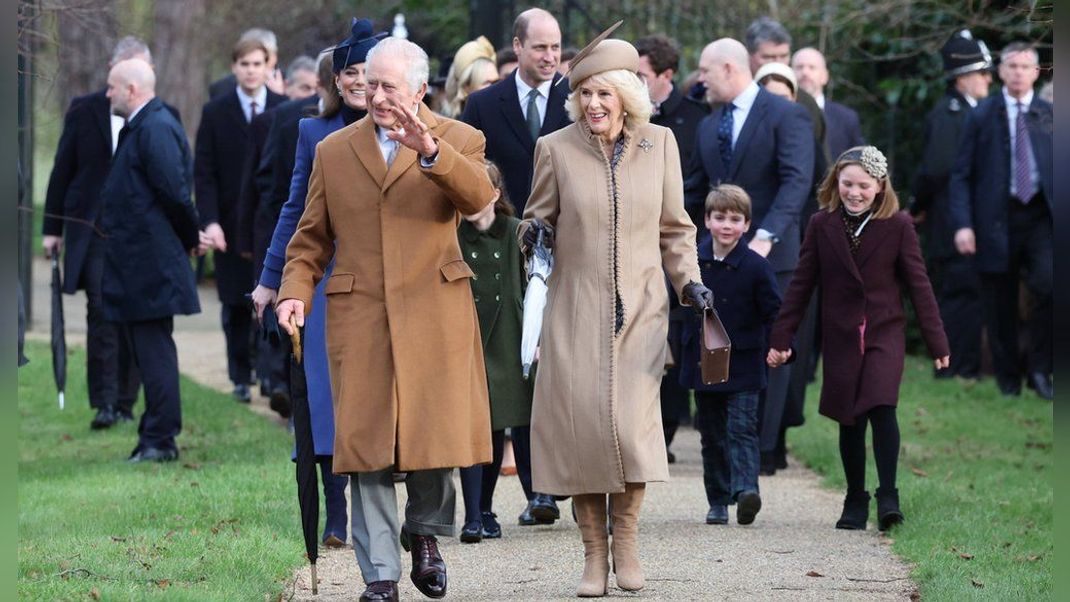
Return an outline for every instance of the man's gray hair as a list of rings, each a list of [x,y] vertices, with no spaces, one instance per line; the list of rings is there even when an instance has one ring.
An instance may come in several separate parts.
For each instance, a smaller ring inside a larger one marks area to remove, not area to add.
[[[314,59],[306,55],[302,55],[295,58],[287,67],[284,78],[286,82],[291,82],[298,71],[307,71],[316,74],[318,65]]]
[[[777,21],[767,16],[763,16],[751,23],[748,27],[745,34],[745,44],[749,53],[753,54],[757,51],[760,44],[768,42],[778,45],[784,44],[791,45],[792,39],[789,33],[783,25]]]
[[[125,36],[116,43],[109,65],[113,66],[124,60],[140,57],[145,59],[148,64],[153,65],[151,52],[146,43],[141,39],[134,36]]]
[[[422,85],[428,82],[429,72],[429,61],[428,56],[424,50],[414,43],[400,38],[389,37],[379,42],[369,51],[366,59],[369,68],[375,57],[384,56],[389,56],[403,59],[406,63],[406,80],[412,93],[417,92]]]
[[[251,28],[242,33],[239,41],[254,40],[263,44],[270,54],[277,55],[278,51],[278,46],[276,34],[270,30],[262,28]]]

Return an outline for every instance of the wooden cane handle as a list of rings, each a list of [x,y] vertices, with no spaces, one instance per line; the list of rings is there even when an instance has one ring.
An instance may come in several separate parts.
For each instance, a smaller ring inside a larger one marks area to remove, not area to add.
[[[291,327],[291,335],[290,333],[294,356],[298,364],[302,364],[302,350],[300,334],[295,314],[291,314],[289,318],[289,323]]]

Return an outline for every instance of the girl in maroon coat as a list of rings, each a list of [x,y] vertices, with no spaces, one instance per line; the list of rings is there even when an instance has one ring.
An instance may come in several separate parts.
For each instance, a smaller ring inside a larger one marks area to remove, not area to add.
[[[898,211],[898,199],[889,184],[886,158],[876,147],[866,146],[846,150],[828,173],[818,196],[822,209],[809,220],[798,264],[772,331],[767,362],[774,368],[788,359],[793,336],[802,318],[815,286],[821,285],[823,376],[820,413],[840,423],[839,447],[847,482],[847,493],[837,529],[866,529],[870,498],[865,486],[865,434],[867,423],[871,425],[879,485],[876,491],[879,529],[883,531],[903,520],[895,484],[900,438],[895,411],[904,364],[906,319],[901,300],[901,286],[910,294],[923,336],[937,369],[948,366],[949,347],[910,217]]]

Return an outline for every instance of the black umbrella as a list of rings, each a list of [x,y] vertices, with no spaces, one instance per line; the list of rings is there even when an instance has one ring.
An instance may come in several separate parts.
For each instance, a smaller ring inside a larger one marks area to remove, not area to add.
[[[51,344],[54,378],[58,392],[58,401],[60,409],[64,409],[65,401],[65,391],[67,371],[67,352],[65,338],[62,293],[63,295],[58,253],[53,253],[51,258],[52,276],[51,287],[52,291],[51,306]]]
[[[313,595],[318,594],[316,564],[318,553],[319,498],[314,445],[311,426],[310,410],[308,401],[306,376],[302,363],[303,338],[304,330],[298,328],[295,318],[291,316],[290,323],[293,330],[292,343],[290,390],[292,407],[292,415],[296,448],[296,477],[302,526],[307,556],[310,562],[312,589]]]

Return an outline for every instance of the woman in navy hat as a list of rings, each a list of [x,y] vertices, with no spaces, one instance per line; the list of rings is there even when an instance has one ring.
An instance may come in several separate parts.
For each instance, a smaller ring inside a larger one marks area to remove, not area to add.
[[[285,262],[286,247],[304,210],[308,182],[317,144],[331,133],[351,124],[365,116],[367,110],[365,68],[367,53],[386,33],[374,34],[372,21],[352,19],[351,35],[330,50],[334,82],[320,82],[320,86],[328,90],[321,102],[321,111],[316,117],[301,119],[294,167],[289,196],[281,211],[253,298],[259,312],[264,305],[275,302]],[[344,547],[347,535],[347,515],[344,491],[349,477],[333,474],[332,465],[334,437],[334,418],[325,339],[325,312],[313,312],[305,322],[305,366],[315,453],[321,469],[326,507],[326,523],[322,541],[329,547]],[[333,262],[315,292],[314,303],[321,307],[327,306],[323,288],[333,266]]]

